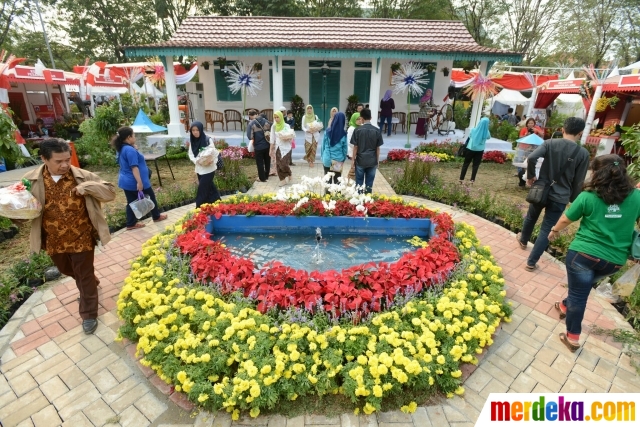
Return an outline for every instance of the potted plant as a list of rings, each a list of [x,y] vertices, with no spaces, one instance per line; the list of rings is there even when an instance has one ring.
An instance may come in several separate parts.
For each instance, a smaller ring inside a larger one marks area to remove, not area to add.
[[[431,73],[435,71],[436,67],[434,64],[427,64],[425,68],[428,73]]]
[[[228,71],[227,70],[227,61],[225,57],[218,57],[218,62],[220,69],[224,72]]]
[[[201,65],[205,70],[209,70],[210,64],[210,62],[208,61],[203,61],[201,64]]]
[[[399,62],[395,62],[391,64],[391,70],[392,74],[394,74],[401,68],[401,64]]]
[[[17,127],[11,117],[12,112],[9,108],[5,111],[0,110],[0,157],[3,157],[5,160],[9,158],[17,157],[20,153],[18,146],[15,139],[15,132],[17,131]]]
[[[440,70],[444,73],[443,74],[445,77],[448,76],[450,71],[448,67],[444,67]]]
[[[253,65],[253,69],[257,72],[261,71],[263,67],[262,63],[258,62],[257,62]]]

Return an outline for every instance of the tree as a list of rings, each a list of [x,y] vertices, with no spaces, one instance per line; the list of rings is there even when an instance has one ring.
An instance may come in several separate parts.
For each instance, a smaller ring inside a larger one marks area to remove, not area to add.
[[[623,16],[620,30],[617,39],[614,43],[614,47],[616,52],[616,58],[620,60],[620,66],[625,66],[635,62],[640,61],[640,0],[632,0],[627,3],[627,7],[621,12]]]
[[[493,46],[497,43],[491,38],[490,34],[494,34],[502,17],[507,9],[504,2],[497,0],[473,0],[461,1],[451,2],[451,13],[453,18],[461,20],[477,43],[483,46]]]
[[[506,12],[502,20],[507,22],[499,36],[504,48],[511,51],[523,54],[523,62],[528,65],[539,54],[541,49],[553,38],[560,29],[564,32],[564,28],[567,24],[566,20],[561,19],[563,1],[555,0],[500,0]],[[583,32],[591,32],[591,27],[583,27]],[[585,28],[590,28],[589,31],[584,31]]]
[[[10,32],[15,25],[16,19],[26,15],[30,9],[30,4],[28,0],[3,0],[3,4],[0,8],[0,46],[4,47],[8,39]]]
[[[373,8],[367,17],[376,18],[411,19],[448,20],[452,19],[452,6],[450,0],[434,0],[430,1],[418,0],[373,0],[368,3]]]
[[[58,20],[58,25],[65,30],[76,47],[80,55],[112,62],[126,62],[123,46],[148,44],[157,42],[161,39],[156,15],[148,12],[155,9],[153,0],[122,1],[102,0],[62,0],[57,3],[62,19]]]
[[[303,3],[306,5],[306,16],[315,17],[362,17],[362,7],[361,9],[362,0],[345,0],[337,2],[334,0],[310,0]]]
[[[623,25],[626,0],[566,0],[567,5],[565,23],[562,29],[558,34],[558,51],[564,53],[584,65],[593,64],[597,68],[601,66],[606,55],[610,53],[615,41],[620,37],[620,33]],[[586,27],[590,31],[583,31]]]
[[[22,28],[21,31],[12,31],[11,44],[10,51],[18,57],[23,57],[27,58],[24,64],[29,65],[33,65],[39,57],[47,67],[51,67],[49,56],[42,31],[30,31]],[[75,65],[84,62],[84,59],[73,47],[65,45],[55,40],[50,40],[51,51],[58,68],[70,69]]]
[[[201,15],[210,13],[210,7],[207,0],[154,0],[155,9],[156,13],[162,24],[162,28],[163,38],[168,39],[179,27],[184,19],[189,16]]]

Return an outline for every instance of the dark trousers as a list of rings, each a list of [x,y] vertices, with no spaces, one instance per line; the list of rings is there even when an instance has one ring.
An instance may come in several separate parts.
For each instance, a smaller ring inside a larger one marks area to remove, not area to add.
[[[337,184],[339,183],[338,178],[341,177],[341,172],[334,172],[334,176],[331,178],[330,183],[333,184]],[[331,169],[330,167],[323,166],[325,175],[332,170]]]
[[[387,136],[391,136],[392,124],[392,120],[393,116],[381,116],[380,119],[380,132],[382,132],[385,121],[387,122]]]
[[[556,224],[565,210],[566,204],[548,200],[545,205],[530,204],[528,211],[524,220],[520,238],[522,243],[526,243],[530,238],[536,223],[543,209],[545,210],[539,233],[533,248],[528,258],[527,264],[531,267],[535,265],[549,244],[548,236],[552,227]]]
[[[135,226],[138,221],[131,208],[129,204],[138,199],[138,191],[134,190],[123,190],[125,194],[127,200],[126,213],[126,226],[131,227]],[[150,186],[149,188],[143,190],[144,195],[148,195],[155,206],[151,213],[153,219],[156,220],[160,217],[160,213],[158,204],[153,190]]]
[[[479,167],[482,160],[483,155],[484,151],[475,151],[467,149],[465,151],[464,162],[461,170],[460,179],[461,181],[464,180],[469,165],[473,162],[472,169],[471,181],[475,181],[477,172]]]
[[[98,292],[97,288],[99,281],[95,275],[94,268],[94,250],[77,253],[64,253],[51,255],[51,258],[58,270],[63,274],[73,278],[80,293],[79,314],[83,320],[98,318]]]
[[[569,334],[574,335],[570,338],[577,340],[581,332],[581,325],[586,308],[588,297],[593,286],[597,281],[618,271],[622,266],[611,263],[607,261],[584,253],[568,250],[565,261],[568,281],[568,297],[562,301],[566,308],[566,329]]]
[[[267,181],[270,171],[270,167],[271,159],[269,153],[270,149],[269,148],[262,150],[255,150],[255,158],[258,171],[258,176],[260,181],[265,182]]]
[[[220,194],[215,184],[214,179],[215,171],[210,173],[202,175],[198,174],[198,185],[196,197],[196,208],[197,208],[204,204],[209,204],[221,199]]]
[[[356,165],[355,176],[356,186],[360,189],[358,190],[361,194],[363,191],[367,194],[372,193],[372,188],[376,174],[377,166],[375,166],[364,168]],[[364,186],[364,189],[361,188]]]

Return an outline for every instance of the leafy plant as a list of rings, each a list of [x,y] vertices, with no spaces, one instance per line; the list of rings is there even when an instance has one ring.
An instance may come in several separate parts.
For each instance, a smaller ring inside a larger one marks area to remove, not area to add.
[[[470,120],[470,114],[471,110],[470,108],[466,108],[462,102],[457,102],[454,107],[454,120],[456,124],[456,128],[464,130],[469,126]]]
[[[20,151],[15,139],[15,132],[18,130],[16,125],[10,115],[14,113],[8,108],[4,111],[0,111],[0,157],[7,159],[20,157]]]
[[[403,65],[398,62],[395,62],[391,64],[390,69],[391,67],[391,72],[394,73],[398,71],[401,67]]]
[[[351,94],[347,99],[348,102],[347,107],[345,114],[348,122],[350,120],[351,116],[357,109],[357,105],[359,102],[358,96],[355,94]]]
[[[627,170],[630,176],[637,180],[640,179],[640,124],[635,124],[630,127],[623,127],[624,132],[621,137],[621,142],[625,150],[627,156],[631,157],[632,161]]]
[[[11,314],[11,309],[12,305],[21,300],[32,292],[31,288],[19,282],[17,278],[6,272],[0,275],[0,324],[4,324],[9,318]]]
[[[210,66],[211,65],[209,61],[203,61],[201,64],[202,68],[203,66],[205,70],[208,70]]]
[[[82,138],[75,143],[76,151],[80,161],[88,165],[111,166],[116,166],[115,151],[110,145],[110,140],[101,132],[96,129],[96,124],[95,119],[86,119],[80,126],[80,130],[83,134]],[[99,107],[96,111],[100,109],[105,107]]]
[[[17,262],[9,269],[9,273],[13,275],[18,280],[20,284],[27,284],[28,279],[39,279],[44,281],[44,271],[49,267],[54,265],[48,254],[44,250],[37,253],[32,253],[29,258]]]
[[[305,105],[303,99],[297,94],[292,97],[291,102],[291,110],[295,119],[295,130],[301,130],[302,117],[304,116],[305,112]]]

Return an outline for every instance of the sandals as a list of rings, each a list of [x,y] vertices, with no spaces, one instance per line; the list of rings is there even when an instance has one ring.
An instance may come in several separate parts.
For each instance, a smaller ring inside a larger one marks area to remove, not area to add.
[[[154,219],[153,222],[160,222],[165,220],[169,217],[168,216],[167,214],[162,214],[157,218],[159,219]]]
[[[521,238],[521,233],[519,233],[516,235],[516,239],[519,245],[522,250],[526,250],[527,248],[527,244],[522,243]]]
[[[558,301],[556,301],[554,305],[555,309],[557,310],[559,315],[559,319],[563,319],[566,318],[566,313],[562,311],[561,307],[561,303]]]
[[[527,264],[525,267],[525,270],[531,272],[535,271],[538,267],[537,264],[536,264],[532,266]]]
[[[143,223],[136,223],[134,226],[126,227],[127,230],[133,230],[143,228],[145,227],[145,224]]]
[[[561,342],[573,353],[577,351],[580,347],[580,345],[571,343],[565,333],[560,333],[559,336]]]
[[[281,180],[279,184],[277,185],[280,187],[284,187],[286,185],[286,181],[285,180]]]

